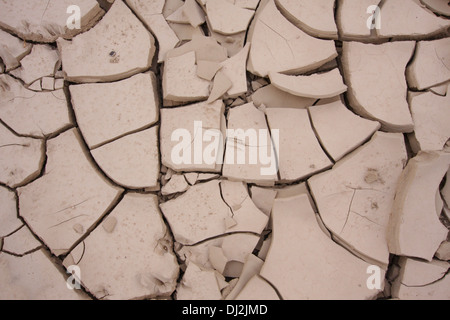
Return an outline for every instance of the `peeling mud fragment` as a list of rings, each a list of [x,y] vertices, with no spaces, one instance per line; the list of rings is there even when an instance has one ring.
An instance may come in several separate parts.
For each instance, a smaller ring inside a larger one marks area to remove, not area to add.
[[[232,88],[233,84],[233,83],[224,72],[222,70],[218,72],[214,78],[214,82],[213,83],[211,92],[207,101],[207,103],[210,103],[219,99],[222,98],[227,91]]]
[[[226,233],[225,218],[233,216],[229,208],[222,199],[218,179],[213,181],[193,186],[185,193],[177,198],[160,204],[161,209],[171,227],[175,240],[180,243],[187,245],[191,245],[206,239]]]
[[[450,208],[450,168],[446,175],[446,181],[445,185],[441,190],[441,194],[444,201],[448,208],[449,206]]]
[[[256,186],[252,186],[250,190],[251,190],[252,199],[255,205],[263,212],[270,217],[270,213],[273,205],[273,201],[274,201],[277,195],[277,191],[272,189],[261,188]]]
[[[36,139],[19,137],[10,132],[4,125],[0,124],[0,182],[3,183],[12,188],[18,187],[27,183],[38,177],[41,171],[45,158],[43,141]]]
[[[446,300],[450,299],[450,279],[447,274],[450,268],[450,264],[446,262],[435,260],[430,261],[432,262],[424,262],[417,260],[404,257],[401,257],[399,261],[400,269],[400,275],[395,281],[392,288],[392,294],[393,298],[397,298],[403,300]]]
[[[1,205],[0,214],[0,239],[10,234],[19,228],[23,223],[18,219],[17,215],[16,202],[15,194],[4,187],[0,187],[0,201]]]
[[[170,239],[158,208],[158,201],[155,195],[127,194],[102,224],[89,235],[79,247],[85,246],[84,253],[77,264],[82,273],[81,283],[99,299],[117,300],[143,298],[149,298],[159,296],[169,296],[175,289],[179,270],[174,253],[172,252]],[[102,227],[104,223],[109,224],[113,217],[116,223],[115,228]],[[69,257],[63,262],[66,267],[72,262]],[[75,261],[80,259],[71,258]]]
[[[434,94],[430,92],[427,92],[422,94],[414,96],[410,99],[410,106],[411,112],[415,126],[414,137],[415,141],[412,145],[416,145],[417,149],[413,148],[415,152],[422,151],[438,151],[443,149],[447,141],[450,137],[450,127],[448,123],[450,116],[450,95],[443,97]]]
[[[160,167],[158,145],[158,127],[154,127],[143,131],[129,135],[107,144],[91,151],[93,157],[105,174],[118,184],[131,189],[140,189],[145,188],[153,191],[159,189],[158,179]]]
[[[60,271],[56,268],[42,249],[21,257],[17,257],[4,253],[0,253],[0,281],[2,284],[2,290],[0,290],[0,299],[5,300],[84,300],[89,299],[86,295],[82,294],[80,290],[68,290],[66,280]]]
[[[407,92],[407,86],[405,76],[405,68],[413,53],[416,43],[408,41],[380,44],[382,45],[365,44],[353,42],[344,42],[342,60],[345,81],[349,87],[347,96],[351,106],[357,113],[364,117],[381,122],[383,130],[391,132],[412,132],[414,127],[406,98]]]
[[[248,33],[248,41],[252,43],[247,68],[251,73],[259,76],[266,77],[270,71],[275,72],[305,72],[313,70],[327,62],[334,59],[337,55],[336,49],[333,41],[321,40],[311,37],[289,22],[277,9],[274,0],[262,0],[257,11]]]
[[[203,29],[201,27],[197,27],[195,28],[190,25],[186,24],[172,23],[168,22],[169,26],[173,30],[180,41],[188,41],[192,40],[196,37],[201,36],[205,36]]]
[[[381,8],[381,20],[382,18],[381,28],[377,32],[377,36],[384,38],[398,38],[419,39],[441,33],[445,33],[446,28],[450,27],[450,21],[444,18],[436,16],[433,12],[429,11],[426,7],[421,4],[419,0],[385,0]]]
[[[222,66],[219,62],[203,60],[199,60],[197,63],[197,76],[203,79],[210,81],[212,81],[217,72],[222,68]]]
[[[27,253],[40,247],[42,243],[38,242],[27,226],[24,226],[18,230],[8,237],[4,238],[4,241],[2,250],[16,255],[23,255]]]
[[[221,62],[225,61],[228,57],[226,48],[222,47],[214,38],[201,35],[197,36],[194,36],[192,40],[179,47],[176,48],[168,52],[166,56],[166,60],[170,58],[174,58],[182,56],[193,51],[195,52],[195,62],[205,60],[210,61]]]
[[[103,82],[120,80],[146,70],[150,67],[156,49],[153,36],[123,2],[122,0],[117,0],[99,23],[93,28],[69,41],[58,39],[58,48],[61,54],[62,62],[66,80],[77,82]]]
[[[179,175],[177,174],[172,176],[168,183],[161,189],[162,195],[168,195],[177,193],[181,193],[187,190],[189,186],[186,180],[184,175]]]
[[[445,261],[450,260],[450,242],[448,241],[444,241],[440,246],[436,252],[435,257],[439,259],[440,260]]]
[[[242,181],[264,185],[273,185],[277,179],[277,173],[276,158],[273,144],[269,132],[265,116],[263,112],[257,109],[251,102],[242,106],[236,107],[230,110],[228,114],[228,134],[226,143],[225,160],[223,168],[223,176],[231,180]]]
[[[441,84],[450,80],[450,38],[444,38],[444,39],[429,41],[422,41],[418,42],[416,52],[412,63],[408,66],[406,74],[409,85],[416,89],[421,90],[426,89]]]
[[[189,184],[190,186],[195,185],[198,180],[198,178],[199,174],[194,172],[192,173],[188,173],[184,174],[184,176],[186,180]]]
[[[220,152],[214,155],[211,150],[211,146],[219,147],[223,145],[225,137],[225,124],[224,109],[225,107],[221,99],[209,104],[205,102],[171,109],[165,108],[161,110],[161,130],[160,139],[162,162],[163,165],[176,171],[220,172],[222,165],[222,156]]]
[[[438,95],[442,96],[446,96],[448,91],[449,85],[449,83],[448,82],[441,85],[435,86],[430,88],[429,91],[430,91]]]
[[[257,257],[253,255],[249,255],[246,260],[241,274],[237,283],[233,289],[226,298],[226,300],[234,300],[240,293],[245,287],[253,276],[258,275],[264,262],[264,261]]]
[[[97,22],[102,17],[104,13],[97,1],[93,0],[38,0],[34,1],[22,0],[1,0],[2,9],[0,13],[0,27],[13,33],[25,40],[50,43],[56,41],[59,37],[70,39],[76,35],[87,30]],[[81,16],[80,22],[80,28],[68,28],[68,22],[73,25],[74,21],[70,17],[74,13],[73,9],[69,12],[70,5],[75,5],[79,7]]]
[[[438,0],[421,0],[421,4],[422,3],[428,8],[434,12],[440,15],[444,15],[445,16],[450,17],[450,7],[446,1]]]
[[[395,194],[399,179],[407,159],[406,149],[402,135],[376,132],[371,141],[337,163],[332,170],[312,177],[308,181],[313,196],[317,204],[320,215],[325,225],[344,245],[367,261],[372,262],[386,268],[389,262],[389,252],[386,240],[388,223],[393,207]]]
[[[157,81],[155,75],[151,73],[139,74],[128,79],[112,83],[72,85],[69,87],[73,106],[77,120],[84,138],[88,144],[89,148],[94,149],[100,145],[132,132],[143,129],[157,122],[159,118],[159,100],[157,90]]]
[[[269,76],[272,84],[279,89],[287,92],[293,95],[309,98],[322,99],[334,97],[339,95],[347,91],[347,87],[344,83],[341,75],[338,69],[331,70],[333,71],[320,74],[315,74],[308,76],[291,76],[270,72]]]
[[[381,0],[338,0],[337,7],[338,7],[336,20],[339,31],[339,35],[345,40],[357,40],[355,41],[369,40],[371,35],[371,30],[368,26],[368,19],[370,19],[374,9],[381,3]],[[369,10],[370,7],[373,10]]]
[[[225,48],[226,48],[228,56],[232,57],[242,50],[244,46],[246,38],[247,33],[246,31],[231,35],[225,35],[212,31],[210,31],[211,35],[219,44]],[[209,29],[211,30],[210,26]]]
[[[273,223],[273,240],[267,257],[260,274],[277,288],[283,298],[288,300],[307,299],[368,299],[377,295],[377,290],[370,290],[366,285],[368,264],[353,255],[327,237],[324,232],[320,229],[306,194],[295,197],[276,200],[272,211]],[[292,243],[302,243],[293,251],[289,249]]]
[[[337,101],[327,104],[314,106],[309,108],[310,113],[313,126],[322,145],[334,161],[338,161],[350,152],[354,150],[362,144],[374,134],[381,126],[378,122],[365,119],[356,115],[346,108],[346,107],[341,101]]]
[[[55,255],[66,253],[82,235],[76,232],[72,226],[78,223],[83,226],[84,230],[88,230],[107,211],[109,207],[121,194],[122,190],[112,186],[98,173],[86,157],[80,143],[80,138],[74,128],[47,142],[47,154],[48,158],[44,175],[36,181],[18,189],[20,208],[20,215],[24,218],[28,225],[45,243]]]
[[[164,100],[167,100],[179,102],[186,102],[204,100],[208,98],[209,94],[209,88],[210,82],[197,76],[197,68],[195,60],[196,59],[194,50],[183,55],[175,57],[168,57],[165,63],[163,79],[163,94]]]
[[[281,90],[271,84],[257,90],[252,94],[251,98],[255,106],[259,107],[263,105],[268,108],[305,108],[313,105],[318,99],[312,98],[308,98],[296,96],[289,93]]]
[[[34,92],[23,87],[21,83],[8,75],[0,75],[0,118],[18,134],[40,137],[46,137],[72,125],[69,115],[66,98],[63,90],[57,90],[50,92]]]
[[[209,22],[209,24],[212,30],[221,34],[230,35],[246,31],[249,24],[255,13],[253,10],[249,10],[222,0],[208,0],[206,3],[206,12]]]
[[[286,182],[290,182],[303,179],[332,166],[331,162],[322,149],[313,131],[309,118],[307,110],[301,109],[267,109],[266,114],[271,132],[278,128],[280,139],[279,146],[275,146],[277,154],[279,158],[279,169],[281,181]]]
[[[247,87],[246,64],[250,48],[250,43],[247,43],[244,48],[232,57],[222,62],[221,63],[221,71],[232,81],[232,85],[227,91],[228,97],[235,98],[247,92]]]
[[[394,254],[420,258],[431,261],[440,244],[447,238],[448,231],[439,220],[436,214],[436,203],[435,198],[440,184],[450,165],[450,153],[442,152],[420,152],[417,156],[410,160],[401,177],[398,186],[392,213],[389,223],[388,237],[389,251]]]
[[[25,84],[29,85],[38,79],[48,76],[54,76],[55,72],[59,67],[60,62],[59,55],[57,50],[48,45],[41,45],[35,44],[32,48],[31,53],[22,59],[20,67],[10,72],[14,76],[23,80]]]
[[[290,21],[298,27],[309,34],[319,38],[327,38],[336,39],[338,38],[338,34],[334,16],[335,0],[322,0],[318,1],[300,0],[276,0],[276,3],[282,12],[287,18]]]
[[[0,58],[5,66],[5,71],[11,70],[19,66],[22,59],[31,52],[32,45],[28,43],[24,43],[21,39],[17,38],[6,32],[0,29]]]
[[[252,300],[256,301],[265,300],[280,300],[277,293],[270,284],[259,275],[254,275],[247,283],[234,300]]]
[[[177,288],[176,294],[177,300],[221,300],[222,296],[220,290],[215,274],[213,270],[203,270],[192,262],[189,264],[183,277]]]

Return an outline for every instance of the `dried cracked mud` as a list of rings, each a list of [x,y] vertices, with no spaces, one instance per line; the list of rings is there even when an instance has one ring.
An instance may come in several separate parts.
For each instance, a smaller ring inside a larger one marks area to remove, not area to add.
[[[0,299],[163,299],[196,300],[406,299],[450,299],[450,4],[444,0],[37,0],[0,0]]]

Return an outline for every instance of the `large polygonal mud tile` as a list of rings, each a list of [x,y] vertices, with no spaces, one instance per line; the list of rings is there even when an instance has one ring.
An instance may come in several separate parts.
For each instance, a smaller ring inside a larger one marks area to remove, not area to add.
[[[447,239],[448,229],[439,221],[439,217],[436,213],[436,193],[438,192],[441,181],[449,169],[450,163],[450,153],[444,152],[433,152],[420,152],[417,156],[410,160],[401,177],[398,186],[392,213],[389,223],[388,238],[389,249],[391,253],[398,255],[421,258],[426,260],[431,261],[440,244]]]
[[[72,126],[70,118],[65,94],[62,89],[49,92],[34,92],[25,88],[19,81],[7,75],[0,75],[0,92],[2,93],[0,97],[0,118],[18,134],[27,135],[38,137],[45,137]]]
[[[126,134],[143,129],[157,122],[159,118],[159,100],[157,92],[157,86],[155,74],[149,73],[136,75],[128,79],[113,83],[73,85],[69,87],[71,95],[72,103],[78,123],[84,138],[91,149],[94,149],[100,145],[113,140]]]
[[[140,189],[145,188],[153,191],[159,188],[158,182],[160,166],[159,161],[158,138],[158,127],[154,127],[143,131],[129,135],[109,143],[91,151],[94,158],[97,163],[106,175],[110,177],[113,181],[122,186],[133,189]]]
[[[50,258],[42,249],[21,257],[14,256],[4,253],[0,253],[0,281],[2,284],[2,290],[0,290],[0,299],[5,300],[72,300],[89,299],[86,295],[81,294],[79,290],[70,290],[63,275],[50,260]]]
[[[253,103],[249,103],[229,110],[225,157],[223,169],[223,176],[231,180],[242,181],[264,185],[273,185],[277,179],[277,162],[276,155],[264,113],[256,108]]]
[[[170,295],[175,289],[179,270],[166,227],[159,211],[157,197],[153,195],[133,194],[127,194],[102,223],[81,243],[76,247],[64,261],[64,266],[77,265],[81,270],[81,282],[96,298],[113,299],[128,299],[145,298]]]
[[[43,141],[36,139],[19,137],[10,132],[5,126],[0,125],[0,182],[12,188],[26,184],[40,175],[45,158],[45,149]]]
[[[223,148],[225,136],[225,129],[226,121],[223,113],[225,107],[222,101],[218,100],[210,104],[204,102],[183,107],[171,108],[165,108],[161,110],[161,132],[160,136],[161,144],[162,165],[177,171],[195,171],[220,172],[223,160]]]
[[[0,4],[2,8],[0,12],[0,26],[26,40],[41,42],[53,42],[59,37],[69,39],[78,34],[87,30],[93,25],[102,17],[104,13],[97,1],[93,0],[38,0],[34,1],[20,0],[2,0]],[[72,5],[78,6],[80,10],[80,28],[73,28],[72,23],[74,19],[71,19],[72,15],[78,11],[72,7]]]
[[[338,6],[336,20],[339,31],[339,35],[345,40],[370,41],[372,30],[369,26],[372,27],[373,19],[377,17],[374,12],[382,0],[338,0],[336,4]]]
[[[436,260],[429,262],[424,262],[419,260],[401,257],[399,263],[400,269],[400,273],[398,277],[394,282],[392,288],[392,294],[393,298],[397,298],[403,300],[450,300],[450,277],[447,276],[450,268],[450,263]]]
[[[275,139],[274,131],[279,129],[279,145],[275,141],[275,146],[278,158],[280,177],[281,181],[288,182],[303,179],[332,166],[332,163],[321,147],[317,138],[315,135],[309,119],[308,111],[304,109],[272,109],[266,109],[268,122],[273,138]]]
[[[265,262],[260,273],[263,278],[268,280],[279,292],[282,298],[287,300],[308,299],[368,299],[376,296],[379,290],[370,290],[366,284],[368,277],[367,268],[371,265],[356,257],[330,239],[320,228],[306,194],[295,197],[275,200],[272,216],[273,220],[273,240]],[[385,276],[381,271],[381,282]],[[292,250],[292,244],[296,245],[296,249]]]
[[[40,178],[25,186],[18,189],[20,208],[20,215],[24,218],[28,225],[45,243],[55,255],[66,253],[104,214],[115,200],[121,195],[122,190],[109,184],[103,176],[97,172],[86,156],[76,130],[72,129],[47,142],[47,161],[44,175]]]
[[[8,71],[17,67],[20,65],[20,61],[28,54],[29,54],[32,48],[32,45],[28,43],[24,43],[21,39],[17,38],[6,32],[0,29],[0,56],[5,66],[5,71]]]
[[[358,255],[370,262],[374,262],[382,267],[386,268],[389,262],[389,252],[386,239],[389,220],[393,207],[395,194],[399,179],[407,159],[405,143],[402,135],[376,132],[371,141],[343,159],[334,166],[332,170],[312,177],[308,181],[313,196],[317,204],[320,215],[327,228],[343,243]]]
[[[305,33],[291,23],[280,13],[275,4],[274,0],[262,0],[257,11],[248,33],[248,41],[252,43],[247,67],[250,72],[259,76],[266,77],[270,71],[279,72],[306,72],[317,68],[329,61],[334,59],[337,55],[336,49],[333,41],[314,38]]]
[[[338,33],[334,16],[335,0],[321,0],[317,1],[301,0],[275,0],[282,13],[293,23],[298,27],[309,34],[321,38],[326,38],[337,39]]]
[[[360,115],[370,119],[380,121],[384,130],[392,132],[411,132],[413,128],[413,123],[406,98],[407,94],[407,86],[405,76],[405,68],[413,53],[415,46],[415,42],[409,41],[405,42],[395,42],[378,45],[353,42],[344,42],[342,59],[345,83],[349,86],[347,95],[351,106]]]
[[[322,145],[335,162],[344,157],[344,156],[358,147],[371,137],[381,126],[378,122],[365,119],[356,115],[346,108],[346,107],[341,101],[338,101],[327,104],[314,106],[309,108],[310,113],[313,126]]]
[[[140,21],[121,0],[117,0],[99,23],[93,28],[87,32],[77,36],[71,42],[61,39],[57,41],[61,56],[63,68],[67,80],[75,82],[102,82],[119,80],[141,72],[150,67],[156,49],[153,36],[143,25]]]

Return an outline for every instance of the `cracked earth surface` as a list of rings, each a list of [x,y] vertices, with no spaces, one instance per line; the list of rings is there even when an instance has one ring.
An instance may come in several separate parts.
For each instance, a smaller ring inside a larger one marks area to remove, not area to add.
[[[85,0],[0,0],[0,299],[117,299],[244,300],[349,299],[450,299],[450,143],[450,5],[444,0]],[[69,28],[70,16],[80,10],[79,27]]]

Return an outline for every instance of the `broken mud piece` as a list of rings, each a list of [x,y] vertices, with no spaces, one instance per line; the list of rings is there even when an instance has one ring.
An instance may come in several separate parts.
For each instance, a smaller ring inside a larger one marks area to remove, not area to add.
[[[378,122],[365,119],[356,115],[352,112],[340,101],[336,101],[328,104],[318,105],[308,108],[310,113],[313,126],[322,145],[335,162],[342,159],[345,155],[354,150],[361,145],[373,135],[381,126]]]
[[[407,92],[407,86],[405,76],[405,68],[413,53],[415,46],[414,41],[385,43],[378,45],[353,42],[344,42],[342,60],[345,82],[349,86],[347,95],[350,105],[355,112],[366,118],[379,121],[382,125],[382,129],[389,132],[413,132],[414,126],[406,98]]]
[[[0,182],[12,188],[14,188],[28,183],[39,176],[43,166],[45,157],[44,144],[43,140],[29,138],[19,137],[10,132],[4,125],[0,124]]]
[[[159,250],[159,246],[163,243],[167,236],[167,230],[158,208],[158,201],[156,195],[132,194],[127,194],[102,223],[100,227],[95,229],[78,247],[85,247],[84,253],[77,264],[82,271],[82,283],[96,298],[110,300],[148,298],[171,295],[175,288],[179,270],[175,256],[169,246],[165,246],[166,250]],[[66,259],[63,264],[67,267],[70,260]],[[104,265],[108,265],[108,272],[104,272]],[[112,276],[116,281],[108,281]],[[107,296],[103,296],[106,289]]]
[[[1,249],[6,252],[21,256],[31,251],[35,250],[41,246],[41,244],[35,237],[31,232],[28,227],[24,225],[24,226],[17,231],[12,234],[4,239],[3,248]]]
[[[199,60],[197,63],[197,76],[203,79],[210,81],[212,81],[217,72],[222,68],[222,66],[219,62],[213,61]]]
[[[32,46],[31,44],[24,42],[20,39],[0,29],[0,58],[5,66],[5,72],[12,70],[19,66],[22,59],[31,52]]]
[[[222,67],[220,72],[222,72],[232,81],[232,85],[227,91],[228,97],[235,98],[247,92],[247,82],[246,65],[249,52],[250,48],[250,43],[248,43],[241,50],[232,57],[220,63]]]
[[[410,160],[401,177],[398,185],[394,204],[391,217],[389,222],[388,237],[388,243],[390,252],[394,254],[420,258],[431,261],[440,244],[447,238],[448,230],[440,221],[436,213],[436,193],[443,178],[449,169],[450,163],[450,154],[445,152],[420,152],[417,156]]]
[[[82,236],[74,230],[72,226],[77,223],[83,225],[87,230],[100,219],[117,197],[121,194],[122,190],[109,184],[101,174],[97,172],[86,156],[80,143],[81,139],[74,128],[47,142],[47,158],[46,171],[42,177],[25,186],[18,189],[20,208],[20,214],[24,219],[29,227],[41,238],[54,254],[66,253]]]
[[[149,127],[158,121],[159,117],[159,100],[157,90],[157,81],[155,75],[151,73],[139,74],[128,79],[112,83],[89,84],[73,85],[69,86],[72,103],[74,109],[77,122],[90,149],[94,149],[103,144],[109,142],[127,134]],[[132,96],[128,93],[132,91]]]
[[[329,98],[337,96],[347,91],[347,87],[344,83],[341,75],[338,69],[335,69],[331,71],[319,74],[315,74],[308,76],[291,76],[270,72],[269,76],[272,84],[279,89],[294,95],[307,98],[322,99]]]
[[[203,270],[193,262],[190,262],[182,279],[177,288],[176,293],[177,300],[221,300],[222,296],[220,290],[215,274],[214,270]]]
[[[314,1],[312,2],[308,0],[275,0],[278,7],[286,18],[302,30],[315,37],[321,38],[338,39],[338,34],[334,14],[335,4],[335,0],[326,0]]]
[[[450,278],[447,274],[450,267],[450,263],[437,260],[434,260],[430,262],[425,262],[405,257],[401,257],[398,263],[400,267],[400,274],[394,282],[392,288],[392,297],[404,300],[450,300]]]
[[[215,101],[223,97],[224,94],[233,86],[233,82],[227,77],[225,73],[222,70],[218,72],[214,78],[214,80],[211,92],[209,97],[206,103],[210,103]]]
[[[32,2],[25,0],[3,0],[0,15],[0,26],[27,41],[42,42],[50,43],[54,42],[60,37],[66,39],[70,39],[76,35],[85,31],[92,27],[105,13],[96,0],[37,0]],[[81,15],[79,20],[72,15],[78,11]],[[74,22],[79,22],[79,27],[74,28]],[[74,11],[73,6],[79,7]]]
[[[131,134],[102,146],[90,152],[99,166],[108,177],[118,184],[127,188],[134,189],[140,189],[145,188],[151,190],[158,190],[159,186],[158,182],[160,166],[158,144],[158,126],[146,130]]]
[[[298,73],[310,71],[315,69],[329,61],[334,59],[337,55],[336,49],[333,41],[314,38],[305,33],[291,23],[280,13],[275,4],[274,0],[262,0],[257,11],[248,33],[248,41],[252,43],[247,67],[249,72],[262,77],[266,77],[270,72],[291,73]]]
[[[284,91],[277,88],[274,85],[270,84],[255,91],[251,96],[251,98],[255,106],[259,107],[263,105],[268,108],[305,108],[313,105],[318,100],[314,98],[308,98],[296,96]]]
[[[172,194],[185,192],[188,188],[189,186],[186,180],[184,175],[180,175],[176,174],[177,175],[173,175],[169,181],[161,190],[162,195],[170,195]]]
[[[212,30],[221,34],[230,35],[246,31],[249,24],[255,13],[253,10],[244,9],[227,1],[219,0],[208,0],[206,3],[206,13]]]
[[[387,268],[389,261],[389,251],[386,239],[389,220],[394,204],[395,194],[407,155],[403,135],[377,132],[369,142],[338,162],[332,170],[312,177],[308,181],[313,196],[317,204],[320,215],[326,227],[330,230],[338,241],[342,243],[357,255],[369,262]]]
[[[370,290],[367,286],[367,268],[371,265],[356,257],[330,239],[320,228],[306,194],[295,197],[276,200],[272,211],[273,225],[273,237],[271,246],[265,262],[260,273],[263,278],[268,280],[279,292],[282,298],[287,300],[310,299],[369,299],[377,294],[377,290]],[[303,243],[293,251],[289,249],[291,243]],[[327,290],[331,286],[334,290]]]
[[[233,289],[226,298],[226,300],[233,300],[237,297],[253,276],[258,275],[264,262],[264,261],[257,257],[253,255],[248,255],[238,282]]]
[[[117,0],[99,23],[93,28],[69,41],[60,38],[57,42],[61,57],[66,80],[79,83],[90,82],[106,82],[120,80],[149,69],[156,49],[155,41],[152,35],[126,5],[122,0]],[[111,63],[111,54],[114,50],[114,63]],[[98,50],[94,50],[92,46],[93,42]]]

